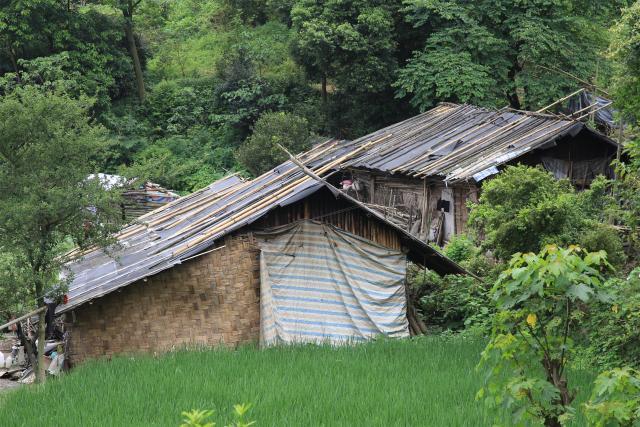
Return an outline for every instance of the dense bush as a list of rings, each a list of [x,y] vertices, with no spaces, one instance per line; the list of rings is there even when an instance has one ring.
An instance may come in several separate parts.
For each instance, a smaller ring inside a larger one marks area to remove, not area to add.
[[[492,256],[487,251],[483,251],[470,236],[463,234],[452,236],[441,251],[448,257],[459,264],[467,271],[479,277],[484,278],[487,282],[491,282],[496,279],[501,269],[501,265],[497,264]],[[438,250],[441,249],[434,247]]]
[[[618,231],[613,227],[609,225],[595,222],[592,222],[581,235],[578,240],[580,246],[589,251],[606,250],[608,258],[611,264],[617,267],[623,266],[626,260],[623,243]]]
[[[552,175],[541,168],[535,168],[519,165],[506,168],[501,174],[484,184],[482,194],[478,203],[472,207],[469,221],[472,228],[485,238],[484,245],[488,248],[494,249],[496,256],[505,259],[517,252],[536,252],[548,242],[565,243],[576,239],[578,225],[581,221],[575,202],[574,192],[569,182],[556,180]]]
[[[200,128],[193,128],[185,136],[175,135],[160,139],[148,145],[133,155],[133,164],[119,168],[118,172],[125,176],[142,180],[148,180],[162,185],[168,188],[184,192],[190,192],[208,185],[236,168],[236,164],[233,153],[233,149],[225,139],[227,135],[224,128],[217,131]]]
[[[615,200],[611,195],[611,182],[601,177],[594,180],[590,188],[577,193],[567,180],[557,180],[548,172],[539,167],[534,168],[521,165],[508,167],[500,174],[485,184],[479,202],[471,206],[470,225],[477,235],[483,237],[483,247],[493,251],[498,258],[506,259],[516,252],[536,252],[546,244],[557,244],[561,245],[580,244],[592,251],[606,250],[613,264],[620,265],[625,261],[622,241],[616,229],[606,224],[620,216]]]
[[[589,362],[605,368],[627,365],[640,369],[640,269],[634,269],[626,280],[614,279],[607,282],[606,289],[611,295],[612,301],[605,304],[599,304],[590,310],[583,324],[584,343],[585,347],[583,354],[584,359]]]
[[[310,148],[314,136],[306,119],[290,113],[279,112],[275,113],[264,113],[255,124],[252,135],[240,146],[237,155],[238,159],[250,172],[256,176],[274,167],[288,159],[288,155],[279,148],[277,144],[284,146],[291,154],[297,154]]]
[[[415,268],[409,271],[410,294],[418,301],[418,308],[427,326],[436,330],[449,330],[456,331],[468,328],[472,328],[485,331],[490,320],[492,310],[488,293],[489,286],[470,276],[454,275],[449,275],[442,277],[433,272]]]

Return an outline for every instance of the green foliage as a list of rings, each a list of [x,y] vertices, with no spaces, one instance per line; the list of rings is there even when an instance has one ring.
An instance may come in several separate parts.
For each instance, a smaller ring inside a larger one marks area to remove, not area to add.
[[[7,321],[13,316],[19,315],[30,310],[32,305],[28,304],[29,298],[29,292],[27,288],[22,285],[23,281],[23,277],[27,276],[20,267],[16,266],[16,259],[12,254],[4,252],[0,248],[0,323],[4,324]]]
[[[181,415],[185,417],[180,427],[214,427],[216,423],[206,421],[214,414],[214,410],[196,410],[194,409],[190,411],[183,411]]]
[[[213,410],[196,410],[187,411],[181,413],[185,418],[180,426],[181,427],[215,427],[217,423],[208,421],[213,416],[214,412]],[[255,424],[255,421],[246,421],[246,416],[251,407],[251,404],[236,404],[233,411],[234,421],[225,427],[248,427]]]
[[[603,372],[596,379],[591,398],[585,405],[585,411],[590,424],[596,427],[604,427],[611,426],[628,427],[637,426],[640,421],[640,371],[626,367]]]
[[[188,132],[186,136],[176,135],[160,139],[147,146],[132,156],[133,160],[132,164],[118,169],[119,173],[130,178],[154,182],[178,191],[189,192],[205,187],[234,169],[236,165],[233,149],[227,140],[228,136],[224,128],[219,131],[210,131],[200,128],[196,128]]]
[[[471,206],[469,221],[470,226],[479,236],[484,238],[483,247],[492,250],[498,258],[506,259],[512,254],[518,252],[536,252],[547,243],[557,243],[562,245],[579,244],[589,250],[594,251],[605,250],[614,265],[619,266],[625,261],[623,244],[617,230],[607,224],[622,216],[615,199],[612,195],[612,183],[601,176],[596,178],[589,189],[577,193],[567,180],[558,181],[548,172],[539,167],[535,168],[519,165],[508,167],[501,173],[483,185],[483,190],[478,203]]]
[[[200,79],[164,80],[154,86],[148,97],[144,115],[154,135],[160,136],[171,135],[183,135],[196,126],[202,126],[209,127],[213,126],[212,113],[216,108],[216,86],[218,82],[215,78],[204,78]]]
[[[628,8],[624,9],[621,17],[611,30],[611,42],[609,52],[615,64],[615,72],[613,80],[613,87],[615,95],[616,106],[621,110],[628,123],[634,123],[639,116],[640,104],[640,3],[635,1]]]
[[[486,66],[474,63],[471,54],[467,52],[458,52],[452,49],[440,48],[427,52],[415,52],[409,62],[399,73],[398,81],[396,83],[398,97],[405,97],[411,94],[411,103],[423,111],[433,106],[436,100],[444,100],[461,103],[471,103],[477,105],[497,105],[497,98],[495,82],[491,75],[491,69]]]
[[[459,0],[410,0],[405,3],[406,20],[426,32],[427,36],[423,49],[415,51],[396,83],[399,96],[411,95],[413,104],[424,110],[439,100],[476,103],[497,106],[507,101],[514,108],[533,109],[561,97],[576,87],[578,82],[556,70],[560,69],[587,80],[596,74],[599,66],[600,76],[606,75],[606,62],[600,59],[600,53],[607,45],[605,24],[619,6],[613,2],[604,6],[582,1],[540,0],[524,2],[513,0],[467,2]]]
[[[444,254],[452,260],[458,263],[466,261],[477,255],[480,250],[475,245],[472,239],[466,235],[460,234],[452,237],[443,248]]]
[[[478,393],[478,398],[483,399],[491,406],[501,406],[512,412],[512,425],[520,425],[529,421],[542,422],[547,426],[559,426],[573,416],[574,410],[571,404],[576,396],[567,379],[567,367],[573,355],[574,347],[572,336],[576,327],[583,317],[582,307],[595,301],[605,301],[609,298],[602,288],[602,270],[609,268],[604,251],[587,253],[577,247],[559,248],[550,244],[539,253],[514,254],[507,269],[502,273],[492,289],[492,297],[496,301],[498,312],[495,317],[491,339],[483,353],[479,366],[486,369],[487,383]]]
[[[466,270],[489,281],[493,281],[501,270],[501,266],[475,243],[471,237],[465,234],[453,235],[441,251],[447,256],[459,264]]]
[[[617,268],[622,267],[627,259],[622,240],[617,230],[611,226],[595,222],[582,234],[578,241],[581,247],[588,251],[596,251],[603,250],[607,253],[607,257],[610,263]]]
[[[472,228],[480,235],[485,237],[485,246],[495,250],[496,256],[505,259],[515,252],[536,252],[546,243],[552,242],[567,243],[575,243],[582,220],[573,188],[567,181],[558,181],[549,173],[540,168],[535,168],[519,165],[508,167],[496,177],[484,184],[482,193],[478,203],[472,207],[469,222]]]
[[[309,0],[297,0],[291,12],[292,24],[297,34],[293,44],[295,58],[299,61],[311,77],[318,81],[323,78],[331,80],[341,92],[374,92],[383,90],[390,83],[397,65],[394,56],[395,47],[392,7],[393,2],[356,0],[327,0],[320,2]]]
[[[288,155],[281,150],[276,144],[282,145],[294,155],[309,149],[313,138],[308,121],[303,118],[289,113],[279,112],[277,113],[266,113],[262,115],[255,125],[251,136],[242,144],[237,153],[238,159],[251,173],[257,176],[283,162],[288,159]]]
[[[10,253],[9,261],[15,273],[22,278],[20,285],[28,290],[30,299],[37,299],[40,305],[45,292],[56,285],[62,287],[58,275],[62,266],[68,259],[64,254],[68,249],[68,241],[80,247],[104,243],[117,225],[118,212],[115,194],[105,191],[97,179],[86,179],[92,169],[93,158],[97,153],[103,140],[103,130],[90,124],[87,114],[90,104],[63,96],[42,93],[31,87],[14,91],[0,100],[0,251]]]
[[[611,279],[606,284],[606,288],[612,297],[612,301],[596,305],[590,310],[583,324],[584,334],[583,340],[585,348],[582,355],[589,363],[608,368],[627,365],[636,368],[640,368],[640,269],[634,269],[625,280],[617,279]]]
[[[129,92],[133,84],[130,74],[130,65],[121,25],[113,16],[102,13],[92,6],[65,7],[63,2],[37,0],[28,3],[13,1],[0,14],[0,43],[4,47],[0,52],[0,93],[7,93],[17,86],[34,85],[49,89],[63,90],[74,97],[85,95],[93,97],[96,102],[94,108],[100,111],[107,110],[112,99],[116,99]],[[10,66],[3,70],[2,61],[6,54]],[[20,13],[10,11],[16,7]]]
[[[415,293],[419,303],[418,307],[426,324],[431,327],[443,330],[458,331],[464,329],[473,329],[483,332],[487,331],[492,313],[492,308],[487,285],[470,276],[454,275],[449,275],[442,277],[433,272],[415,269],[410,272],[409,281],[412,293]]]

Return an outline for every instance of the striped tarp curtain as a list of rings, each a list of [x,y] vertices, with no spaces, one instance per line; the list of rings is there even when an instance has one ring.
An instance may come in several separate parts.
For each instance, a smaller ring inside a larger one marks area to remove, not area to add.
[[[375,336],[404,337],[409,335],[406,314],[406,298],[404,284],[406,269],[406,258],[401,252],[384,247],[330,225],[308,220],[294,223],[264,232],[255,233],[261,248],[260,263],[261,273],[261,344],[267,346],[282,343],[313,342],[328,342],[336,344],[361,341]]]

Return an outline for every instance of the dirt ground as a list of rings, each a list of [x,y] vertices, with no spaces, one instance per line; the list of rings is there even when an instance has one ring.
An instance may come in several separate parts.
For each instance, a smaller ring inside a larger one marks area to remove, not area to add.
[[[16,388],[22,385],[17,382],[4,379],[0,379],[0,393],[4,392],[4,391]]]

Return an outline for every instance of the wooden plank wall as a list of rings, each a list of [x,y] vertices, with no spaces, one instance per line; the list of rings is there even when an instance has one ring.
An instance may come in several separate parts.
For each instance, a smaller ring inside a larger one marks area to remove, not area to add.
[[[427,183],[427,192],[428,200],[426,211],[424,202],[425,192],[425,180],[401,176],[391,176],[360,170],[352,171],[353,178],[359,181],[360,189],[357,195],[360,200],[366,203],[371,203],[382,206],[391,206],[405,213],[413,223],[425,216],[424,222],[426,226],[415,235],[421,239],[426,240],[429,234],[429,230],[436,223],[440,214],[437,210],[437,204],[442,195],[442,190],[447,187],[442,181],[432,180]],[[467,200],[477,201],[479,189],[474,183],[449,185],[453,192],[452,208],[454,215],[454,233],[459,234],[466,231],[469,213],[467,206]],[[407,224],[406,230],[411,232],[411,225]]]
[[[275,209],[259,220],[251,226],[257,229],[274,227],[305,219],[311,219],[327,223],[392,249],[401,250],[402,246],[399,233],[374,217],[366,214],[343,199],[337,199],[327,190],[322,190],[305,199],[291,205]]]

